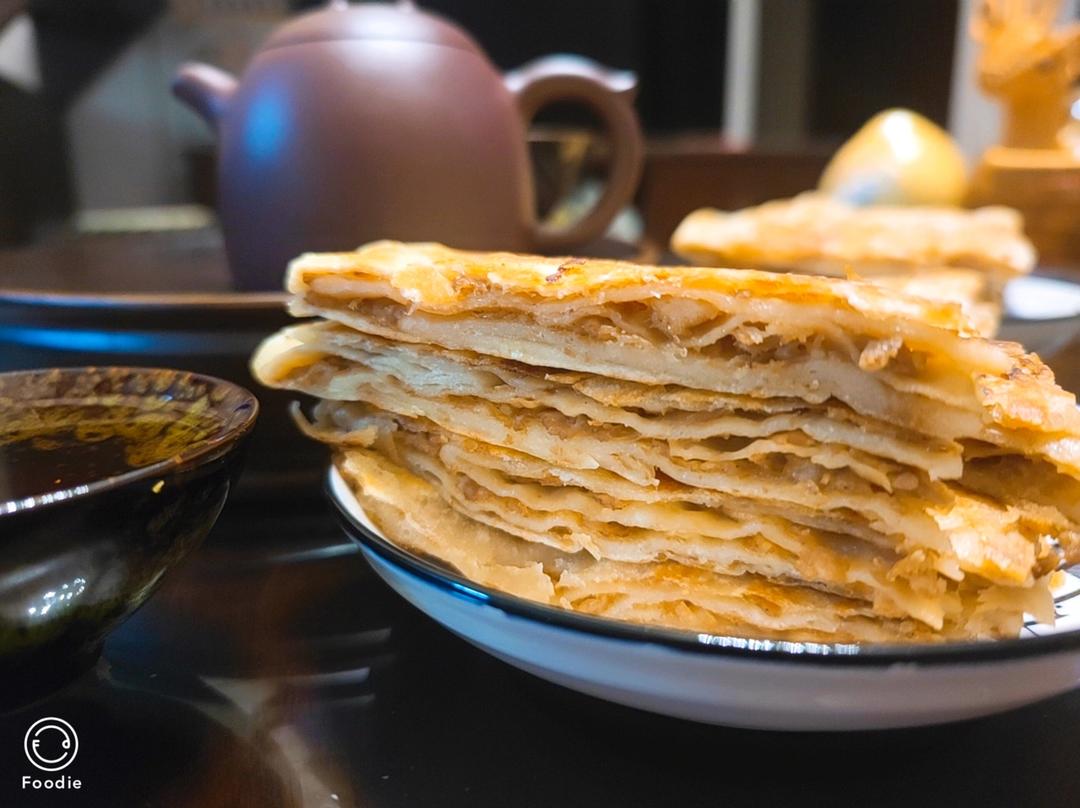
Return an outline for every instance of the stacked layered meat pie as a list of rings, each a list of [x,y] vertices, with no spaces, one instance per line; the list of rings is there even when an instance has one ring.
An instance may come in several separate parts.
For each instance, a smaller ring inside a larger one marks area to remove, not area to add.
[[[321,401],[303,428],[334,447],[337,467],[380,532],[403,549],[439,560],[478,584],[553,605],[614,619],[733,635],[815,641],[908,642],[1016,636],[1025,612],[1051,620],[1054,571],[1080,557],[1080,410],[1037,357],[977,335],[957,305],[911,297],[864,282],[792,274],[464,252],[437,245],[378,242],[351,253],[304,255],[291,265],[288,281],[294,315],[320,318],[288,329],[264,342],[253,361],[257,376],[267,385],[311,393]]]

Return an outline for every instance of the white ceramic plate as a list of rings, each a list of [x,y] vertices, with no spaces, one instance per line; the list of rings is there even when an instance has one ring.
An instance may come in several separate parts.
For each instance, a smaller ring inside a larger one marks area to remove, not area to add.
[[[652,628],[586,616],[520,599],[475,585],[445,567],[395,547],[378,533],[336,470],[331,470],[327,487],[346,531],[361,544],[363,553],[376,572],[406,600],[464,639],[510,664],[561,685],[611,701],[662,714],[704,722],[751,728],[794,730],[881,729],[942,723],[1000,712],[1070,690],[1080,683],[1080,580],[1071,576],[1058,597],[1059,619],[1054,627],[1030,624],[1022,638],[993,642],[914,646],[872,646],[779,642]]]
[[[1065,280],[1043,276],[1027,276],[1008,282],[1003,293],[1003,317],[998,337],[1004,340],[1018,342],[1045,359],[1072,341],[1080,331],[1080,284]]]

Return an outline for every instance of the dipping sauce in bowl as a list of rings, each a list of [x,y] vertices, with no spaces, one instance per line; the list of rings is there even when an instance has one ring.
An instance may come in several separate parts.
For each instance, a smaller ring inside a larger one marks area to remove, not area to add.
[[[253,395],[235,385],[210,377],[178,371],[134,368],[74,368],[0,374],[0,607],[0,707],[25,701],[60,684],[95,658],[106,633],[147,599],[167,569],[200,543],[212,527],[239,472],[241,446],[254,423],[258,407]]]
[[[164,401],[160,409],[146,410],[130,405],[73,404],[49,405],[6,414],[0,430],[0,502],[20,499],[85,485],[168,459],[188,447],[206,439],[221,429],[223,423],[210,412],[198,412]]]

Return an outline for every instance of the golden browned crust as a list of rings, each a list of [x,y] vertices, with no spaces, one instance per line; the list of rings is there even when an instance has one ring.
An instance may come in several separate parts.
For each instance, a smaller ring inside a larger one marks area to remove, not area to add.
[[[860,338],[897,340],[928,355],[938,354],[956,365],[955,373],[973,377],[978,408],[987,424],[1080,437],[1080,418],[1073,395],[1056,386],[1052,372],[1034,355],[1025,353],[1018,345],[982,339],[971,330],[958,305],[909,296],[865,282],[813,276],[701,267],[660,267],[596,259],[543,257],[514,254],[459,251],[437,244],[407,244],[381,240],[349,253],[307,254],[291,263],[287,288],[319,312],[348,311],[360,300],[381,300],[396,308],[395,316],[420,312],[443,318],[458,317],[488,318],[495,311],[527,320],[540,302],[571,312],[577,306],[603,307],[607,302],[637,300],[648,306],[662,299],[708,300],[717,322],[729,313],[762,310],[764,318],[776,316],[768,306],[777,303],[793,311],[803,311],[822,328],[842,328]],[[477,349],[497,355],[499,345]],[[784,330],[785,322],[773,321],[769,328]]]
[[[490,305],[496,298],[506,305],[528,306],[530,300],[587,301],[602,304],[607,296],[625,287],[638,287],[669,295],[698,290],[729,296],[776,299],[807,306],[826,306],[878,317],[915,319],[960,332],[969,326],[957,304],[899,295],[866,282],[767,272],[685,266],[654,266],[600,259],[460,251],[435,243],[408,244],[380,240],[348,253],[305,254],[291,263],[288,275],[288,291],[302,296],[309,292],[313,280],[329,276],[358,281],[370,280],[383,286],[388,297],[419,310],[441,314],[456,314]]]

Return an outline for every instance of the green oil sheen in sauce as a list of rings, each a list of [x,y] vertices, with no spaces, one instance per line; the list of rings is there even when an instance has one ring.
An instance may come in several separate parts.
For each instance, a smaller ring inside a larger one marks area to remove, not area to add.
[[[144,402],[137,406],[126,404],[59,404],[10,409],[0,414],[0,503],[77,487],[163,461],[220,431],[221,424],[198,405],[182,405],[165,401],[155,401],[149,406]]]

